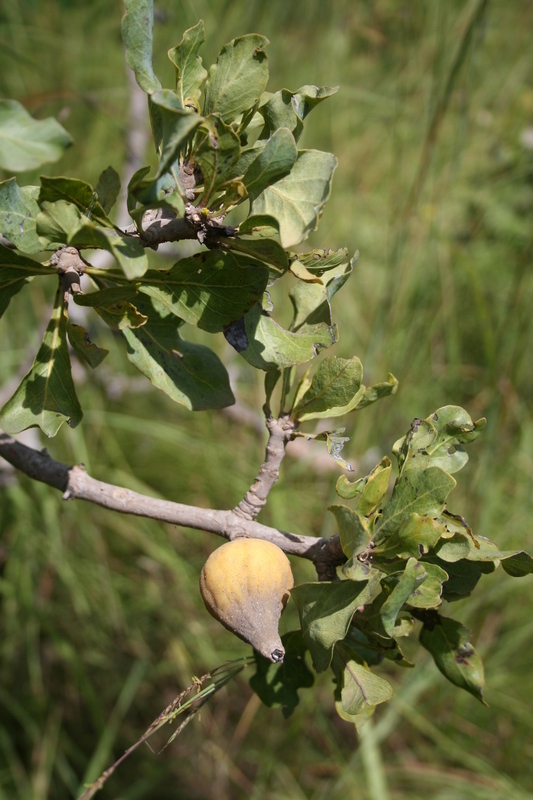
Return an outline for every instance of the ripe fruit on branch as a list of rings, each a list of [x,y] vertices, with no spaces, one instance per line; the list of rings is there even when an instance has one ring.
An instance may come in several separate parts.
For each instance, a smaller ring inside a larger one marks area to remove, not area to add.
[[[285,653],[278,631],[278,623],[282,612],[289,598],[289,592],[294,583],[289,561],[281,549],[267,541],[245,538],[238,538],[221,546],[210,555],[202,570],[200,578],[200,589],[207,610],[228,629],[253,646],[259,653],[273,662],[282,662]]]

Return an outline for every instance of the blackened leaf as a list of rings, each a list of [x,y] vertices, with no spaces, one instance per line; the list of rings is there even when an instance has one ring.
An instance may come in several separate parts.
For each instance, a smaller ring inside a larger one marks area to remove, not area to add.
[[[35,189],[38,194],[38,187],[19,187],[15,177],[0,183],[0,232],[6,237],[23,253],[33,254],[43,249],[36,232],[36,218],[40,210],[35,198]]]
[[[252,203],[250,209],[252,214],[267,214],[276,218],[280,226],[281,245],[286,249],[301,242],[317,227],[323,209],[329,197],[333,173],[338,163],[336,158],[331,154],[315,150],[302,150],[288,175],[265,189]]]
[[[421,617],[424,623],[419,638],[421,644],[432,656],[438,668],[447,679],[455,685],[466,690],[486,705],[483,698],[484,676],[483,665],[481,659],[470,642],[470,631],[460,623],[450,618],[442,617],[435,611],[429,611]]]
[[[268,278],[268,270],[258,263],[239,255],[216,250],[212,250],[179,261],[169,270],[151,270],[144,276],[140,291],[152,297],[181,319],[210,332],[219,332],[237,320],[262,297]]]
[[[12,172],[26,171],[37,168],[46,163],[57,161],[73,141],[71,137],[57,121],[51,117],[41,120],[34,119],[21,104],[14,100],[0,100],[0,168]]]
[[[201,410],[226,407],[236,402],[230,387],[227,371],[217,356],[207,347],[187,342],[180,336],[179,329],[182,323],[176,316],[163,307],[144,297],[141,303],[137,303],[139,310],[148,318],[145,324],[134,329],[123,327],[123,333],[128,344],[128,358],[139,370],[149,378],[152,384],[163,391],[176,402],[192,410]]]
[[[76,395],[72,378],[67,339],[67,325],[68,321],[67,308],[63,293],[60,289],[57,294],[51,319],[45,332],[43,341],[31,369],[0,413],[0,425],[7,433],[15,434],[30,427],[39,426],[47,436],[54,436],[65,421],[72,427],[76,427],[82,419],[82,412]]]
[[[114,205],[118,197],[121,186],[120,178],[114,167],[110,166],[102,172],[98,180],[95,190],[99,203],[107,215]]]
[[[302,333],[293,333],[282,328],[258,305],[224,332],[226,339],[243,357],[248,363],[259,369],[268,370],[288,367],[308,361],[314,357],[322,348],[329,347],[337,341],[338,335],[336,327],[325,324],[310,326]]]
[[[215,65],[210,68],[205,87],[204,114],[218,113],[225,122],[232,122],[240,114],[254,106],[264,91],[268,78],[267,58],[264,50],[269,40],[257,34],[249,34],[233,40],[222,48]]]
[[[349,558],[356,556],[366,550],[370,542],[372,535],[364,519],[355,511],[344,505],[336,504],[328,507],[328,510],[333,513],[337,522],[342,550],[345,555]]]
[[[269,660],[254,652],[257,668],[255,675],[250,679],[250,685],[252,689],[267,707],[281,707],[283,716],[287,718],[293,711],[299,702],[298,689],[311,687],[314,682],[314,676],[305,662],[305,654],[307,650],[300,630],[288,632],[282,638],[285,650],[285,656],[282,664],[274,664]]]
[[[201,92],[201,87],[207,76],[207,72],[202,65],[202,59],[197,53],[205,38],[204,22],[200,20],[196,25],[186,30],[179,45],[169,50],[168,55],[176,70],[176,90],[183,106],[194,104],[199,111],[198,103]]]
[[[363,373],[362,364],[358,358],[345,359],[332,356],[326,358],[321,362],[309,388],[293,410],[293,415],[301,422],[312,419],[334,417],[347,413],[354,407],[361,385]]]
[[[122,20],[122,34],[126,48],[126,61],[135,74],[137,82],[143,91],[150,94],[161,88],[161,83],[153,72],[152,59],[153,19],[153,0],[125,0],[126,12]]]
[[[302,584],[291,589],[291,595],[298,608],[304,640],[311,653],[314,667],[317,672],[321,672],[328,668],[331,662],[334,644],[345,637],[351,620],[357,608],[370,602],[379,585],[380,574],[371,574],[368,581],[356,582],[351,580]]]
[[[76,354],[92,368],[96,368],[104,359],[108,355],[109,350],[99,347],[91,341],[87,332],[84,327],[73,323],[69,321],[67,328],[67,332],[69,341]]]

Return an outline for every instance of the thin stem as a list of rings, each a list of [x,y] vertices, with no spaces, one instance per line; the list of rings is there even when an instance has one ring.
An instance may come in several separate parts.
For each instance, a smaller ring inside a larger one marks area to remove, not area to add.
[[[266,421],[269,437],[265,454],[265,460],[261,467],[256,479],[246,494],[244,498],[234,510],[235,514],[247,520],[255,520],[265,503],[270,490],[279,477],[280,464],[285,454],[285,446],[292,437],[294,424],[286,415],[276,419],[270,416]]]

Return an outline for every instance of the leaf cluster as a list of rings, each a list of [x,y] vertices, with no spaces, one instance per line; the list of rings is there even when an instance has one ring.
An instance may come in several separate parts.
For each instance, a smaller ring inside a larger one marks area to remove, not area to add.
[[[470,641],[470,632],[462,623],[440,613],[443,601],[452,602],[469,596],[482,574],[492,573],[500,565],[510,576],[519,577],[533,573],[533,558],[523,551],[500,550],[495,542],[474,534],[464,517],[448,510],[448,498],[456,483],[454,475],[469,459],[463,446],[475,440],[485,426],[484,418],[474,423],[463,408],[446,405],[424,420],[414,420],[407,434],[395,443],[393,450],[398,466],[398,475],[389,493],[393,463],[387,456],[365,477],[351,484],[343,474],[336,483],[337,495],[348,503],[333,504],[329,509],[335,517],[346,562],[339,570],[339,580],[301,584],[290,592],[300,615],[302,638],[311,655],[314,670],[322,672],[330,668],[334,673],[336,706],[340,715],[360,727],[380,704],[392,696],[391,684],[372,670],[385,659],[403,667],[414,667],[402,650],[402,640],[417,629],[420,643],[431,655],[437,667],[450,682],[483,701],[484,672],[481,659]],[[261,683],[262,667],[251,685],[259,684],[259,694],[286,704],[293,695],[290,685],[270,696],[265,682]],[[283,680],[280,671],[269,676],[270,683]]]

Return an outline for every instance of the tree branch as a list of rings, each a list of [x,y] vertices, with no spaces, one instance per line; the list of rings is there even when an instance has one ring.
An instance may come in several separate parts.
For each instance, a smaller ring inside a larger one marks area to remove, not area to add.
[[[255,481],[246,494],[244,498],[234,510],[234,513],[246,520],[254,520],[265,504],[269,491],[278,479],[281,462],[285,454],[285,446],[292,436],[294,428],[294,423],[288,415],[282,415],[278,420],[271,416],[267,417],[266,424],[269,434],[268,442],[266,447],[265,460]]]
[[[86,500],[106,508],[128,514],[150,518],[173,524],[211,532],[230,540],[240,537],[258,538],[272,542],[286,553],[308,559],[313,562],[320,580],[333,580],[336,576],[335,567],[345,561],[338,536],[328,539],[297,535],[263,525],[252,519],[246,519],[234,511],[206,509],[157,499],[120,487],[99,481],[89,476],[83,466],[69,467],[55,460],[45,451],[40,452],[24,445],[0,430],[0,456],[31,478],[42,482],[62,491],[64,500],[78,499]]]

